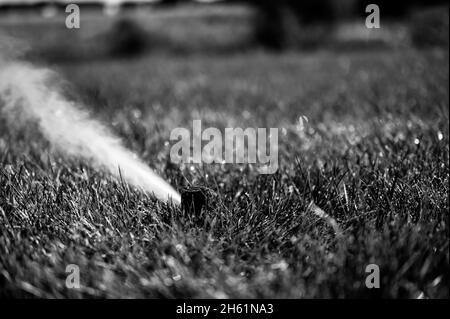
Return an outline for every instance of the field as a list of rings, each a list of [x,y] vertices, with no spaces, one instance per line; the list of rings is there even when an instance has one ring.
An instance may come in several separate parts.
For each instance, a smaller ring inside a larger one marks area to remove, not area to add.
[[[206,187],[211,194],[207,209],[200,222],[184,216],[179,208],[163,204],[101,171],[94,170],[84,161],[55,153],[34,126],[18,127],[0,116],[0,297],[191,298],[449,298],[449,62],[448,49],[417,50],[410,47],[394,49],[271,53],[256,49],[229,53],[166,54],[159,52],[124,58],[84,59],[58,61],[52,65],[66,81],[64,88],[70,98],[85,104],[94,117],[107,124],[134,152],[179,190],[189,184]],[[274,175],[259,175],[253,165],[175,165],[170,163],[170,131],[176,127],[191,128],[193,119],[202,119],[204,127],[279,127],[279,170]],[[381,289],[367,289],[365,267],[377,263],[381,273]],[[80,266],[81,289],[69,289],[65,286],[67,264]],[[37,21],[16,30],[35,37],[36,26],[46,27]],[[2,30],[14,30],[13,22],[2,22]],[[298,119],[302,116],[306,118],[301,129]]]

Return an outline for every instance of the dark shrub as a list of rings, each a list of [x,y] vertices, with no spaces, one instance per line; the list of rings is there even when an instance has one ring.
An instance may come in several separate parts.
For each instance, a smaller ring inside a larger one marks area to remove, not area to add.
[[[414,45],[418,47],[425,47],[438,46],[449,47],[449,7],[436,7],[438,8],[429,9],[412,14],[410,23],[411,39]]]
[[[115,56],[133,56],[141,54],[148,49],[149,45],[149,36],[145,30],[137,23],[128,18],[122,18],[116,22],[111,31],[109,35],[110,53]]]
[[[256,42],[268,48],[278,50],[289,47],[310,47],[312,42],[322,41],[322,36],[318,40],[317,33],[326,34],[336,18],[337,12],[337,7],[334,1],[328,0],[307,0],[299,1],[291,0],[277,1],[273,0],[271,1],[251,1],[257,10],[255,22],[255,38]],[[320,29],[325,31],[317,31]]]
[[[285,31],[283,23],[283,16],[281,6],[272,1],[266,1],[268,2],[263,2],[257,5],[257,11],[255,17],[255,35],[254,35],[256,43],[273,50],[281,50],[285,45]]]

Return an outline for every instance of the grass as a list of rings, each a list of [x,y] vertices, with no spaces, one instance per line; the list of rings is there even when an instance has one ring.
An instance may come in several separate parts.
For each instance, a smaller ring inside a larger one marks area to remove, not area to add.
[[[100,171],[94,171],[86,162],[55,153],[33,126],[18,128],[0,117],[0,297],[140,297],[332,298],[449,298],[449,200],[448,52],[444,50],[426,50],[403,49],[398,51],[289,53],[274,55],[256,51],[231,55],[191,55],[187,57],[156,54],[133,59],[107,59],[55,65],[68,81],[65,89],[69,96],[86,104],[94,116],[107,123],[133,151],[178,189],[189,183],[208,188],[212,196],[200,224],[183,215],[180,209],[162,204]],[[258,175],[253,165],[170,165],[170,131],[178,126],[190,128],[193,120],[201,118],[205,127],[280,127],[279,149],[280,167],[275,175]],[[365,288],[365,266],[372,263],[379,264],[381,272],[381,289]],[[65,288],[67,264],[80,266],[82,287],[78,290]],[[297,130],[298,116],[306,116],[309,122],[304,130]]]

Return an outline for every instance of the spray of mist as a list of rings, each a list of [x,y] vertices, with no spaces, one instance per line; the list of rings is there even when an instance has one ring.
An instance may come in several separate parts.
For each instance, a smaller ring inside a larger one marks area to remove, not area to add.
[[[119,139],[112,134],[105,126],[89,117],[82,107],[66,99],[55,85],[53,81],[56,75],[50,70],[43,68],[39,68],[27,63],[2,57],[0,51],[0,109],[11,120],[18,121],[18,116],[23,120],[37,122],[44,136],[59,150],[69,155],[83,158],[92,162],[98,168],[105,169],[114,176],[121,177],[130,184],[154,195],[161,200],[177,204],[181,202],[180,195],[171,186],[155,173],[144,163],[136,158],[133,153],[123,147]]]

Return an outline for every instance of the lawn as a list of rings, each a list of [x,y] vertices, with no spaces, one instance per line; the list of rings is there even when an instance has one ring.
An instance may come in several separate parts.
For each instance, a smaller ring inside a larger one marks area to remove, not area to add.
[[[184,215],[179,208],[163,204],[101,171],[95,170],[87,162],[55,152],[33,125],[19,126],[0,116],[0,297],[102,297],[311,298],[420,298],[449,298],[449,292],[449,62],[448,49],[420,50],[404,48],[339,52],[331,51],[270,53],[254,50],[230,54],[150,54],[128,59],[112,58],[52,64],[66,81],[63,88],[67,96],[86,105],[89,111],[122,138],[123,142],[178,190],[191,184],[204,187],[210,191],[209,203],[200,221]],[[254,165],[177,165],[170,163],[170,131],[177,127],[191,128],[194,119],[201,119],[205,127],[279,127],[279,169],[275,175],[259,175]],[[381,274],[381,289],[367,289],[365,267],[377,263]],[[80,266],[81,289],[69,289],[65,286],[67,264]],[[298,120],[302,115],[308,119],[301,128]]]

